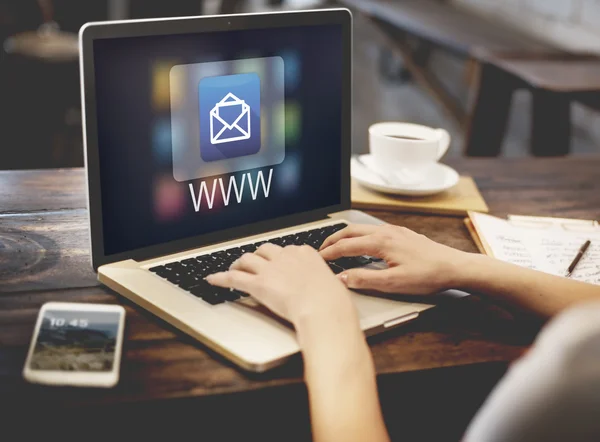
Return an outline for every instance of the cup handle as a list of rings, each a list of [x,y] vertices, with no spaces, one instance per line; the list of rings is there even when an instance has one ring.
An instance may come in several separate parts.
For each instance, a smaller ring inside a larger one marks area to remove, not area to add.
[[[450,135],[446,130],[442,129],[438,129],[436,130],[440,133],[440,137],[438,155],[437,160],[439,161],[446,153],[450,147],[451,139]]]

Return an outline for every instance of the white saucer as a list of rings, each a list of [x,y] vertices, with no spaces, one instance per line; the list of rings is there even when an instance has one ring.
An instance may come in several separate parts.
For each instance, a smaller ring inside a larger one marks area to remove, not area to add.
[[[371,155],[367,154],[358,156],[360,161],[353,157],[351,161],[351,175],[360,184],[370,189],[385,193],[398,195],[413,196],[427,196],[436,194],[447,190],[455,186],[459,180],[459,175],[455,170],[448,166],[437,162],[427,169],[423,178],[417,182],[394,182],[393,186],[390,182],[386,182],[382,174],[377,172]]]

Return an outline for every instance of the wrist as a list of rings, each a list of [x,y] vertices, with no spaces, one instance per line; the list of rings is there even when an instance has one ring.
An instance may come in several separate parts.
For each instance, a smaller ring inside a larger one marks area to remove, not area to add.
[[[463,290],[477,290],[479,286],[479,282],[485,275],[487,269],[492,261],[488,256],[476,253],[460,252],[458,256],[451,261],[450,283],[447,287]]]
[[[340,383],[345,384],[349,383],[351,379],[363,378],[365,374],[369,376],[375,375],[373,365],[366,339],[359,325],[358,319],[350,321],[347,317],[341,320],[335,318],[331,321],[316,321],[308,320],[305,327],[300,328],[297,335],[301,350],[305,368],[304,373],[307,383],[314,388],[323,389]]]
[[[364,341],[364,335],[360,327],[357,313],[348,291],[344,289],[340,296],[328,295],[327,305],[322,304],[324,300],[318,305],[303,309],[297,314],[293,321],[301,351],[305,357],[318,354],[327,354],[333,348],[342,349],[351,347],[358,341]]]
[[[335,280],[336,284],[334,287],[323,287],[323,292],[313,293],[303,297],[298,296],[296,300],[296,304],[290,307],[291,314],[290,319],[296,330],[297,334],[304,335],[311,335],[329,327],[332,322],[338,322],[343,323],[347,320],[357,316],[350,292],[341,282]]]

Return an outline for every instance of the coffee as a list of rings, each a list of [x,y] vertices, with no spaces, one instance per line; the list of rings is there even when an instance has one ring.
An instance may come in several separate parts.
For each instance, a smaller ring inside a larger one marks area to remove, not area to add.
[[[372,125],[369,129],[369,138],[370,152],[377,169],[392,181],[396,180],[415,182],[425,176],[429,167],[438,162],[448,149],[450,142],[450,136],[447,131],[409,123],[382,122]]]

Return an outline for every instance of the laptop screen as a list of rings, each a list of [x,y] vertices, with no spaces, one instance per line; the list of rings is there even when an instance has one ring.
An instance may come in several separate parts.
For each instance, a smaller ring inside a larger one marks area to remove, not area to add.
[[[340,204],[341,196],[343,45],[341,25],[319,25],[173,35],[96,39],[93,44],[97,113],[97,124],[104,246],[106,256]]]

